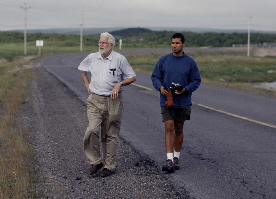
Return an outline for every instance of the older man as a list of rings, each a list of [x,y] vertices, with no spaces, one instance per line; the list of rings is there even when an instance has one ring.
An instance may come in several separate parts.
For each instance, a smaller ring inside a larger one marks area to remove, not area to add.
[[[78,68],[87,90],[89,94],[87,101],[87,114],[89,122],[84,138],[84,150],[88,163],[91,164],[90,173],[92,175],[97,173],[101,168],[100,176],[103,177],[109,176],[115,168],[115,161],[117,140],[120,129],[123,103],[122,100],[122,95],[123,87],[132,83],[136,80],[136,75],[126,58],[113,50],[115,43],[115,38],[109,33],[105,32],[100,35],[100,39],[98,43],[99,48],[99,52],[89,54],[80,64]],[[89,80],[87,73],[91,72],[91,80]]]

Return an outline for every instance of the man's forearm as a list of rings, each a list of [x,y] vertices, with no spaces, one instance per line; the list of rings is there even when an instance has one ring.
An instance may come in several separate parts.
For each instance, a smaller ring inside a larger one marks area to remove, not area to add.
[[[87,74],[81,72],[81,76],[84,82],[86,88],[88,92],[89,94],[90,92],[89,86],[90,82],[89,79],[87,75]]]
[[[122,82],[122,86],[126,86],[134,82],[135,80],[136,82],[136,77],[132,77],[134,78],[128,78],[121,81]]]
[[[86,86],[88,83],[88,86],[90,82],[88,77],[87,74],[81,72],[81,76]]]

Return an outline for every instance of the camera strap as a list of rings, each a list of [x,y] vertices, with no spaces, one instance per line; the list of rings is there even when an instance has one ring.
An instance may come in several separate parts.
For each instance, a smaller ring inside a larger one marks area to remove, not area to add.
[[[168,107],[166,108],[174,106],[173,97],[171,91],[172,90],[169,90],[167,95],[165,96],[167,97],[165,103],[165,107]]]

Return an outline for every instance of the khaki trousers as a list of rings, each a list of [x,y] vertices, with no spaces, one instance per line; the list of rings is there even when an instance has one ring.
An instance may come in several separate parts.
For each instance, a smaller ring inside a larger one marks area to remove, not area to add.
[[[90,94],[87,100],[87,114],[89,122],[83,141],[84,141],[84,150],[88,163],[93,165],[103,163],[105,168],[111,170],[115,168],[116,150],[117,145],[117,141],[120,129],[122,112],[123,105],[122,98],[122,94],[119,92],[119,96],[115,99],[105,96],[101,96],[94,94]]]

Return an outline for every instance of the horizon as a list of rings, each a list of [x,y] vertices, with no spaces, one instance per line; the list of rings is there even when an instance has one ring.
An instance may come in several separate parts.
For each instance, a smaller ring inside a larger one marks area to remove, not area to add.
[[[85,33],[85,29],[87,31],[93,31],[93,34],[98,34],[102,32],[103,31],[107,31],[111,32],[115,31],[120,30],[135,28],[141,28],[148,29],[152,31],[172,31],[187,32],[208,33],[206,32],[221,33],[247,33],[248,31],[247,29],[224,29],[204,28],[194,28],[166,27],[152,27],[154,28],[148,27],[99,27],[95,28],[91,27],[84,27],[83,30],[83,34],[86,35],[89,33]],[[50,33],[69,34],[80,34],[80,28],[41,28],[39,29],[26,29],[27,33]],[[252,33],[259,33],[276,34],[276,31],[251,30],[250,31]],[[5,31],[0,30],[0,32],[24,32],[24,29],[15,29],[13,30],[3,30]]]

